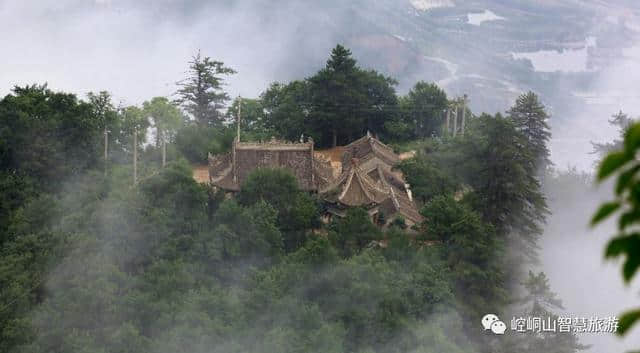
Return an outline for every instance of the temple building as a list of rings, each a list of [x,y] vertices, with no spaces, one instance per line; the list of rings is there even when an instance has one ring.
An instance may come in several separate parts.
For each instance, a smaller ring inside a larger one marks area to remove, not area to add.
[[[255,143],[251,142],[239,142],[235,139],[231,151],[227,153],[213,156],[209,154],[208,158],[209,164],[209,179],[212,186],[226,191],[235,192],[239,191],[242,184],[253,170],[260,168],[284,168],[290,171],[295,177],[301,190],[316,192],[331,180],[331,167],[325,160],[319,159],[314,155],[314,142],[310,139],[306,142],[295,143],[272,140],[268,142]]]
[[[259,168],[285,168],[294,175],[301,189],[318,194],[326,205],[325,219],[344,216],[348,207],[362,207],[368,210],[374,222],[385,225],[401,217],[408,226],[421,223],[423,219],[414,203],[409,185],[405,181],[402,173],[395,169],[401,159],[393,150],[369,134],[347,145],[326,150],[315,151],[313,140],[302,141],[295,143],[272,140],[268,142],[255,143],[234,141],[230,152],[215,156],[209,155],[209,180],[212,187],[231,192],[237,192],[244,181],[253,170]]]

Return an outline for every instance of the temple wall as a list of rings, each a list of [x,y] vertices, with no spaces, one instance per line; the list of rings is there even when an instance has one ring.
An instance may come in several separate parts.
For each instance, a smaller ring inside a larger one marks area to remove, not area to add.
[[[253,170],[259,168],[284,168],[290,171],[296,178],[301,189],[306,190],[310,190],[314,189],[312,174],[313,167],[311,153],[309,149],[297,149],[293,150],[279,149],[236,149],[237,159],[237,183],[242,184]]]

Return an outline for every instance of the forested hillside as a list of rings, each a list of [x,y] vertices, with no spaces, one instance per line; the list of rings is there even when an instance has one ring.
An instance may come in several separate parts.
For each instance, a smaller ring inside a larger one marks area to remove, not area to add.
[[[548,114],[535,93],[522,94],[505,114],[474,113],[462,134],[453,137],[443,128],[446,107],[453,99],[434,83],[417,82],[407,95],[397,95],[394,78],[360,67],[347,48],[337,45],[330,54],[325,67],[310,77],[269,85],[259,97],[232,100],[224,90],[224,80],[235,73],[231,66],[197,53],[189,64],[188,76],[178,84],[175,97],[152,97],[141,106],[117,106],[106,91],[83,97],[48,89],[46,85],[18,86],[0,102],[0,352],[181,352],[198,353],[221,352],[550,352],[575,352],[583,348],[575,334],[495,335],[484,332],[479,322],[484,314],[493,313],[505,318],[526,315],[551,315],[562,306],[544,274],[528,271],[537,260],[538,242],[548,210],[540,182],[550,175]],[[426,220],[410,230],[400,221],[385,229],[373,224],[365,210],[357,207],[326,225],[320,220],[323,204],[315,195],[300,190],[293,175],[280,169],[257,170],[245,181],[241,192],[229,198],[192,179],[192,163],[204,163],[208,154],[226,151],[235,135],[238,116],[242,119],[242,140],[297,139],[303,134],[314,138],[320,148],[346,144],[370,131],[399,150],[416,150],[416,156],[400,165]]]

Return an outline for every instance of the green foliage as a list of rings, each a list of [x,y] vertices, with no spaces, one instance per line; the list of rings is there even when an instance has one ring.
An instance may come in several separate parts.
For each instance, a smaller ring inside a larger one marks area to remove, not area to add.
[[[146,130],[149,126],[149,121],[145,115],[144,111],[138,107],[134,106],[128,106],[120,110],[122,125],[122,130],[128,135],[132,135],[135,131],[138,135],[138,139],[140,144],[144,142],[146,135]]]
[[[529,270],[527,277],[522,283],[524,291],[522,298],[518,298],[518,306],[521,313],[515,317],[537,317],[550,318],[550,320],[557,320],[558,316],[553,311],[557,309],[564,309],[556,294],[551,290],[548,279],[543,272],[536,274]],[[587,349],[590,347],[580,344],[576,333],[568,332],[542,332],[542,333],[527,335],[518,335],[509,337],[508,342],[505,346],[517,347],[519,351],[530,353],[542,353],[551,351],[573,353]],[[503,349],[499,352],[508,352],[510,349]]]
[[[349,208],[344,218],[337,219],[331,226],[330,234],[330,238],[333,244],[340,250],[343,257],[351,257],[364,247],[368,245],[373,241],[381,238],[381,234],[378,228],[372,223],[371,218],[366,210],[362,208]]]
[[[498,234],[511,237],[521,254],[532,260],[536,258],[536,242],[542,231],[541,227],[548,212],[546,200],[542,192],[535,165],[536,156],[528,149],[525,137],[517,130],[511,119],[504,118],[499,114],[495,116],[484,115],[472,121],[469,129],[472,133],[465,135],[465,139],[461,142],[462,155],[467,162],[463,171],[465,181],[474,191],[466,197],[482,215],[484,220],[494,226]]]
[[[111,101],[112,99],[110,93],[106,91],[102,91],[97,94],[90,92],[88,93],[87,97],[91,106],[93,116],[97,119],[101,127],[105,129],[110,129],[117,120],[116,115],[116,111]]]
[[[365,71],[356,66],[356,61],[351,56],[351,51],[338,44],[333,50],[324,68],[308,79],[309,85],[310,119],[318,131],[322,134],[319,138],[320,145],[336,146],[339,142],[343,143],[348,142],[361,135],[368,129],[373,133],[382,132],[385,111],[397,105],[394,87],[396,81],[381,75],[375,71]]]
[[[63,181],[97,165],[99,160],[99,151],[102,146],[101,123],[93,114],[92,105],[78,101],[73,94],[54,93],[45,86],[14,87],[13,93],[0,100],[0,166],[2,170],[22,178],[26,177],[32,180],[38,190],[53,191],[60,187]]]
[[[385,122],[397,112],[397,99],[394,88],[396,81],[373,70],[359,68],[350,51],[339,44],[333,50],[324,68],[304,81],[294,81],[288,84],[273,83],[261,96],[265,114],[265,127],[272,129],[282,137],[291,140],[298,140],[300,133],[314,137],[318,146],[324,147],[347,143],[369,131],[373,133],[385,133]]]
[[[491,225],[483,222],[481,216],[465,205],[455,200],[450,196],[438,196],[428,203],[421,212],[425,217],[426,229],[425,233],[420,235],[420,240],[435,241],[443,246],[441,254],[443,260],[450,270],[457,298],[465,298],[459,304],[463,309],[462,313],[470,320],[482,316],[482,312],[489,311],[497,312],[506,305],[507,295],[504,285],[507,279],[504,267],[505,251],[504,244],[496,235]]]
[[[270,85],[268,89],[263,92],[260,97],[264,111],[264,124],[266,129],[276,131],[279,137],[291,141],[297,141],[301,133],[314,136],[320,135],[308,121],[308,95],[309,85],[307,81],[293,81],[287,84],[275,83]]]
[[[243,208],[232,200],[224,202],[214,216],[214,222],[221,224],[213,230],[218,234],[221,241],[222,255],[224,259],[236,258],[240,259],[249,256],[258,256],[265,259],[269,256],[276,259],[281,255],[284,245],[280,230],[276,227],[277,213],[275,209],[262,200],[247,209]]]
[[[640,220],[640,196],[638,192],[640,185],[638,174],[640,170],[640,165],[635,157],[640,146],[640,124],[634,122],[625,129],[624,140],[618,145],[622,149],[612,151],[601,161],[598,171],[598,179],[602,181],[617,174],[617,182],[615,188],[615,201],[604,203],[598,210],[592,220],[592,225],[598,224],[615,214],[619,212],[618,233],[607,245],[605,254],[607,258],[625,257],[622,269],[622,274],[625,282],[629,283],[640,267],[640,235],[636,230],[636,226]],[[617,333],[621,335],[625,334],[640,318],[638,310],[625,313],[620,319],[620,328]]]
[[[444,113],[448,104],[446,93],[434,83],[427,83],[423,81],[418,81],[405,97],[401,101],[402,112],[403,116],[402,119],[411,131],[411,135],[407,136],[413,138],[423,138],[431,136],[434,134],[439,134],[444,120]]]
[[[180,87],[176,93],[180,97],[175,101],[184,108],[195,120],[201,127],[210,126],[214,126],[219,127],[222,123],[222,114],[219,109],[224,108],[226,103],[229,99],[228,95],[222,88],[224,84],[224,80],[223,76],[235,74],[235,70],[225,66],[223,62],[213,60],[208,57],[202,57],[199,51],[192,58],[189,64],[188,76],[183,80],[177,83]]]
[[[279,228],[283,231],[286,252],[293,251],[305,243],[309,231],[319,226],[319,208],[317,202],[308,194],[300,190],[294,176],[288,171],[284,169],[261,168],[251,172],[241,187],[241,191],[238,195],[239,203],[246,206],[252,205],[261,201],[265,201],[277,211]]]
[[[384,230],[373,224],[366,209],[352,208],[328,225],[320,223],[320,201],[297,186],[295,177],[282,169],[259,169],[250,174],[235,198],[194,182],[190,167],[177,152],[200,164],[208,152],[224,152],[235,134],[235,125],[221,126],[220,109],[228,98],[221,89],[221,76],[232,73],[223,64],[196,56],[190,77],[181,87],[181,104],[200,124],[184,124],[182,113],[165,98],[154,98],[140,107],[113,108],[108,92],[90,96],[90,103],[37,86],[19,88],[0,101],[0,306],[0,351],[15,352],[424,352],[453,353],[491,350],[491,342],[478,334],[477,318],[487,310],[498,312],[512,298],[507,290],[520,278],[521,262],[515,267],[504,247],[517,239],[526,239],[533,248],[545,209],[526,136],[510,118],[483,116],[470,123],[470,133],[454,139],[426,139],[416,142],[418,157],[401,165],[418,199],[424,202],[425,225],[409,230],[401,217]],[[271,133],[296,141],[301,133],[316,137],[321,146],[344,143],[366,131],[399,138],[434,132],[440,122],[438,114],[447,97],[434,85],[419,83],[406,98],[406,111],[399,109],[392,78],[359,68],[347,49],[336,46],[325,68],[307,80],[273,85],[257,100],[242,100],[244,135],[248,139],[269,137]],[[129,181],[132,132],[138,130],[140,144],[150,118],[159,130],[157,148],[175,140],[167,152],[173,161],[160,170],[148,161],[157,158],[154,147],[141,148],[141,177],[135,186]],[[612,257],[637,246],[635,235],[627,234],[610,245]],[[549,289],[544,276],[534,276],[529,290],[542,303]],[[105,174],[101,165],[104,127],[109,132],[109,169]],[[619,184],[619,195],[628,195],[626,183],[635,183],[635,172],[628,172]],[[634,149],[638,141],[630,131],[628,147]],[[613,214],[611,204],[597,219]],[[239,100],[226,117],[233,120]],[[632,323],[634,315],[622,319]]]
[[[154,97],[154,98],[143,103],[143,111],[145,116],[152,121],[156,131],[156,147],[159,147],[163,143],[169,142],[183,122],[183,118],[181,113],[166,97]]]
[[[235,129],[237,128],[237,123],[238,113],[240,113],[241,119],[240,127],[241,133],[241,140],[246,141],[265,141],[278,134],[267,125],[265,109],[263,105],[263,101],[259,99],[239,98],[234,100],[227,110],[226,116],[226,120],[229,126]]]
[[[514,123],[515,128],[522,134],[528,145],[527,149],[532,155],[534,164],[533,169],[546,169],[551,163],[549,159],[550,153],[547,143],[551,137],[550,129],[547,123],[549,116],[546,112],[544,105],[539,100],[537,95],[530,91],[519,96],[516,101],[515,105],[507,112],[508,116]]]
[[[598,154],[600,158],[604,158],[608,154],[614,151],[622,149],[622,145],[625,133],[628,128],[633,124],[634,120],[632,119],[626,114],[621,111],[617,112],[619,113],[614,114],[610,120],[609,119],[609,124],[614,127],[618,130],[619,137],[613,141],[608,143],[601,143],[591,142],[593,149],[593,153]]]
[[[193,124],[187,124],[176,132],[175,139],[175,144],[178,151],[190,162],[199,164],[206,163],[208,153],[214,154],[219,154],[229,150],[235,137],[235,130],[230,127],[223,128],[205,127]]]
[[[411,187],[414,198],[424,203],[437,196],[449,194],[455,192],[458,187],[456,180],[446,173],[433,155],[419,154],[417,157],[406,160],[401,163],[400,168],[405,176],[407,182]]]

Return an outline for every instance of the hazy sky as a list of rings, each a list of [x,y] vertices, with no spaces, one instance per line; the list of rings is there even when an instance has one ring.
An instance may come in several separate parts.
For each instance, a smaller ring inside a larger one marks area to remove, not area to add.
[[[238,2],[234,5],[206,5],[205,1],[159,1],[64,0],[42,1],[0,0],[0,94],[5,95],[13,85],[48,82],[51,87],[84,95],[91,90],[108,90],[117,98],[135,104],[154,96],[171,94],[175,89],[174,83],[183,77],[190,57],[200,48],[205,55],[226,62],[240,73],[230,79],[228,89],[232,95],[255,96],[265,88],[267,83],[277,79],[289,79],[310,65],[306,60],[297,67],[291,67],[290,60],[282,60],[285,55],[302,58],[311,57],[323,58],[332,44],[322,33],[310,36],[308,48],[291,49],[291,42],[296,36],[296,28],[302,26],[291,13],[306,12],[306,7],[290,2],[287,6],[278,9],[268,6],[268,1]],[[300,52],[314,47],[324,55]],[[323,62],[318,60],[317,67]]]
[[[347,27],[351,16],[343,8],[323,7],[322,3],[291,0],[268,1],[264,0],[213,1],[195,0],[44,0],[38,1],[0,0],[0,96],[7,94],[14,85],[48,82],[50,87],[76,93],[83,97],[89,91],[107,90],[125,104],[137,104],[154,96],[173,94],[176,82],[183,77],[190,57],[200,48],[205,55],[224,61],[239,72],[228,80],[230,95],[257,96],[272,81],[284,81],[305,77],[321,67],[340,34],[331,31]],[[591,169],[593,156],[589,156],[590,140],[603,141],[613,137],[614,133],[606,124],[608,116],[619,109],[640,113],[638,96],[632,87],[640,78],[640,49],[629,49],[615,64],[604,69],[598,83],[578,92],[588,97],[596,96],[605,98],[585,100],[585,106],[576,108],[572,117],[556,117],[562,122],[554,124],[553,160],[561,167],[576,165],[582,169]],[[627,22],[636,15],[624,7],[610,7],[612,22],[624,17]],[[399,0],[398,6],[412,7],[409,1]],[[609,42],[619,40],[615,38],[598,38],[599,41]],[[558,92],[569,96],[574,92]]]

